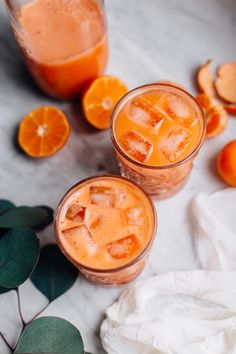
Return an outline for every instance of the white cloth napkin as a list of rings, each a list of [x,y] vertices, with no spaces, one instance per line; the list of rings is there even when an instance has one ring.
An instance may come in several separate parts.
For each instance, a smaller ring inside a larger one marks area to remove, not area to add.
[[[192,201],[194,240],[201,265],[205,270],[201,270],[186,272],[174,272],[154,277],[138,283],[129,290],[125,291],[118,301],[107,310],[107,316],[101,327],[101,337],[103,345],[108,354],[236,354],[236,202],[236,189],[229,188],[210,195],[199,194]],[[220,270],[225,272],[207,271],[209,270]]]
[[[192,208],[194,219],[194,232],[196,249],[202,268],[210,270],[221,270],[223,271],[236,270],[236,189],[232,188],[229,188],[209,195],[199,194],[193,199]]]
[[[210,272],[199,270],[187,272],[174,272],[154,277],[138,283],[123,293],[118,302],[114,303],[107,311],[107,316],[101,327],[101,335],[103,346],[108,354],[219,354],[236,354],[236,272]]]

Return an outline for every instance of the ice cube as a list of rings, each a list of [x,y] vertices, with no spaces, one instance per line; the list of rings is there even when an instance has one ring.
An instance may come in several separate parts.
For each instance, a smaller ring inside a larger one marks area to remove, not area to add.
[[[130,225],[140,226],[141,225],[144,223],[144,217],[142,215],[142,210],[138,207],[131,207],[127,209],[126,210],[126,215],[127,223]]]
[[[127,195],[121,188],[117,188],[114,190],[115,196],[115,198],[114,207],[119,208],[125,200],[127,196]]]
[[[151,103],[148,102],[145,98],[141,97],[135,97],[130,103],[128,113],[130,119],[136,123],[142,125],[148,126],[156,129],[159,128],[166,117],[166,114],[160,110],[156,110]]]
[[[110,243],[106,245],[107,250],[108,252],[113,258],[118,259],[123,259],[128,258],[136,254],[137,254],[141,247],[141,244],[139,240],[134,233],[129,235],[119,240]]]
[[[153,147],[151,143],[142,136],[137,133],[133,131],[127,131],[123,136],[121,140],[121,143],[124,149],[133,157],[140,162],[146,162],[150,156],[153,150]]]
[[[115,196],[111,188],[104,186],[91,186],[90,189],[90,195],[91,203],[97,205],[105,207],[113,207],[115,202]]]
[[[183,101],[181,98],[176,97],[168,102],[167,109],[167,113],[174,119],[180,119],[180,120],[185,127],[187,127],[193,125],[197,122],[197,117],[196,113],[188,103]]]
[[[185,150],[191,141],[192,135],[190,131],[184,128],[177,126],[176,126],[172,128],[171,129],[166,137],[162,139],[160,144],[159,147],[162,153],[169,161],[170,162],[174,162]]]
[[[74,222],[78,222],[79,223],[84,221],[86,208],[81,206],[77,204],[71,204],[67,210],[66,215],[65,217],[69,220]]]
[[[85,252],[94,253],[97,249],[97,245],[94,239],[86,226],[87,225],[80,225],[78,226],[72,227],[62,230],[62,234],[63,234],[68,243],[70,243],[72,247],[78,248],[82,251],[83,249]]]

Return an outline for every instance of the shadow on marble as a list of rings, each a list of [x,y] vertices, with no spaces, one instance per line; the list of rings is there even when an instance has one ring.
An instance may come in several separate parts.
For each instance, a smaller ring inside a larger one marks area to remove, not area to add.
[[[67,115],[69,118],[73,131],[76,136],[76,150],[77,158],[79,165],[83,167],[89,169],[93,169],[97,173],[101,174],[105,173],[114,174],[119,174],[119,170],[116,159],[115,154],[110,137],[109,130],[99,131],[91,126],[86,120],[82,112],[80,104],[74,103],[70,105],[69,111]]]

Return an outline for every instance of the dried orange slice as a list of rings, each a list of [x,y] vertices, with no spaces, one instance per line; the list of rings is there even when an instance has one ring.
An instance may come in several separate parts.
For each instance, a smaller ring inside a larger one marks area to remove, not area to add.
[[[209,69],[210,64],[212,63],[212,60],[208,60],[205,64],[202,65],[198,71],[197,76],[197,81],[200,92],[201,92],[211,97],[215,95],[214,85],[213,83],[213,79]]]
[[[21,148],[30,156],[35,158],[46,157],[51,156],[64,146],[69,136],[70,132],[70,126],[68,121],[65,115],[58,108],[51,106],[43,106],[45,107],[40,107],[34,110],[25,117],[20,124],[18,135],[18,141]]]
[[[220,152],[218,156],[217,163],[217,167],[219,174],[224,181],[231,186],[236,187],[236,140],[232,140],[234,141],[229,142]]]
[[[99,129],[106,129],[109,127],[110,119],[113,110],[116,104],[124,94],[128,93],[128,88],[122,81],[115,77],[111,76],[104,76],[98,78],[94,80],[86,90],[82,98],[83,110],[86,118],[90,124]]]
[[[227,112],[231,115],[236,116],[236,105],[225,105],[224,107]]]
[[[223,132],[226,127],[228,120],[227,112],[226,111],[222,105],[216,100],[204,94],[201,94],[196,97],[197,101],[202,108],[205,114],[206,120],[206,137],[209,138],[216,136]]]
[[[224,100],[231,103],[236,103],[236,61],[230,61],[232,62],[227,62],[221,65],[218,70],[217,74],[217,78],[215,82],[215,85],[218,96]]]

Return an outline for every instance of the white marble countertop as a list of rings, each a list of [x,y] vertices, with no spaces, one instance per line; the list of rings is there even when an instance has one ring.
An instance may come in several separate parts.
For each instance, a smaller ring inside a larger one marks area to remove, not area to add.
[[[236,59],[236,0],[148,0],[144,1],[128,0],[107,0],[106,4],[109,28],[111,53],[109,66],[107,72],[116,75],[125,81],[130,88],[160,79],[175,80],[181,83],[191,92],[195,93],[194,77],[195,69],[208,58],[214,58],[214,66],[226,60]],[[39,105],[54,102],[39,92],[31,81],[18,56],[3,6],[1,1],[0,11],[0,198],[7,198],[19,204],[47,204],[55,208],[61,196],[69,187],[82,178],[101,172],[118,172],[108,132],[97,132],[89,127],[68,104],[58,104],[69,115],[73,129],[69,141],[64,149],[53,158],[37,161],[33,161],[17,151],[14,145],[14,138],[17,126],[23,115]],[[159,220],[159,226],[156,241],[152,250],[148,265],[140,278],[173,270],[191,270],[199,267],[194,253],[192,232],[189,220],[188,206],[192,196],[199,192],[213,192],[225,186],[217,177],[215,165],[215,157],[220,148],[231,139],[236,137],[236,120],[231,118],[226,131],[216,139],[207,141],[196,161],[191,177],[184,189],[176,196],[168,200],[156,203]],[[99,337],[99,326],[104,316],[104,310],[122,293],[122,288],[103,288],[92,284],[80,277],[68,293],[57,299],[43,314],[61,316],[78,326],[85,341],[86,349],[94,354],[103,353]],[[12,292],[0,296],[0,328],[11,344],[20,330],[20,321],[17,317],[16,295]],[[29,319],[47,300],[28,282],[21,287],[24,317]],[[53,230],[49,228],[42,234],[42,242],[46,243],[54,240]],[[4,354],[8,352],[4,344],[0,342],[0,352]]]

